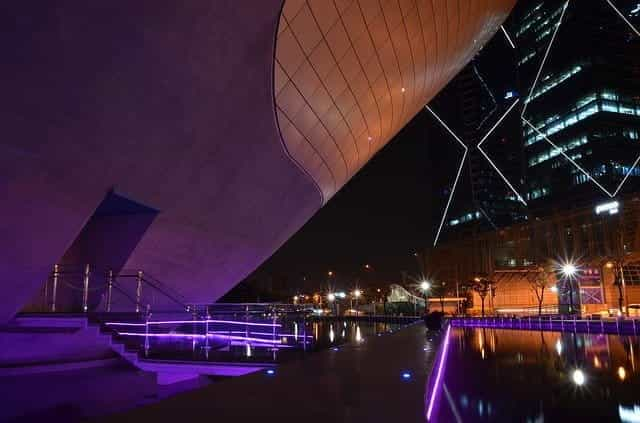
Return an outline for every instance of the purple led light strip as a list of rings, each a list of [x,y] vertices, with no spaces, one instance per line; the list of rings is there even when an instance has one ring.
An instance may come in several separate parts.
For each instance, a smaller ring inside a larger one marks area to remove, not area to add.
[[[436,376],[436,379],[432,389],[427,410],[427,420],[430,421],[433,409],[438,393],[440,390],[441,379],[448,349],[450,334],[451,325],[449,325],[445,336],[444,343],[440,360]]]
[[[174,324],[193,324],[212,323],[216,323],[238,325],[250,326],[273,327],[281,327],[281,324],[261,323],[246,322],[240,321],[216,320],[177,320],[175,321],[151,321],[147,323],[137,323],[115,322],[106,322],[105,325],[120,326],[140,326],[151,325]]]
[[[163,333],[148,333],[150,334],[131,332],[116,332],[121,336],[155,337],[158,338],[176,338],[199,339],[205,338],[205,334],[185,334]],[[282,341],[274,341],[260,338],[246,337],[240,336],[211,334],[207,337],[219,338],[260,343],[269,344],[282,344]]]
[[[243,330],[235,331],[226,331],[222,330],[224,331],[210,331],[207,333],[214,334],[245,333],[247,332]],[[302,338],[305,336],[301,335],[289,334],[276,333],[276,337],[295,337]],[[264,332],[259,332],[251,331],[250,333],[253,335],[260,335],[272,337],[274,333]],[[307,335],[306,338],[313,338],[313,336],[311,335]]]

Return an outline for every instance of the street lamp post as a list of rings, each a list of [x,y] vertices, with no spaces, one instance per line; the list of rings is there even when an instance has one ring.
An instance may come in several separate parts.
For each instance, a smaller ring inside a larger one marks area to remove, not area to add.
[[[334,313],[335,314],[336,314],[335,309],[335,301],[336,297],[334,293],[328,293],[327,296],[327,301],[331,304],[333,305]]]
[[[421,282],[420,287],[420,288],[423,292],[424,297],[425,301],[425,314],[428,313],[429,309],[428,292],[431,286],[432,285],[426,280]]]
[[[565,279],[565,284],[568,284],[569,290],[569,314],[574,314],[573,293],[573,283],[572,281],[577,271],[575,264],[571,263],[564,263],[561,269]]]
[[[360,290],[356,288],[354,291],[353,296],[355,299],[355,307],[356,315],[359,315],[358,310],[358,301],[362,293]]]

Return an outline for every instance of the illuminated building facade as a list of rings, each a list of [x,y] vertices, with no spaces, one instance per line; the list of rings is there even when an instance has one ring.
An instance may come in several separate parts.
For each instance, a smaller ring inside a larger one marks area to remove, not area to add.
[[[585,313],[611,310],[614,314],[619,307],[619,297],[622,290],[624,305],[640,303],[640,196],[630,195],[618,200],[616,208],[597,209],[593,207],[576,208],[556,213],[544,219],[535,219],[496,230],[472,234],[462,234],[457,239],[444,242],[426,254],[427,267],[434,280],[446,282],[447,286],[462,286],[480,274],[490,275],[496,283],[495,297],[490,296],[485,304],[489,310],[510,314],[537,313],[537,300],[530,284],[530,276],[541,263],[574,261],[579,270],[572,286],[565,285],[559,268],[549,276],[549,285],[544,298],[544,310],[548,312],[567,311],[571,300],[575,309]],[[615,274],[620,265],[623,269],[624,284],[621,291],[615,283]],[[471,313],[479,312],[479,300],[475,294]],[[558,288],[557,292],[549,290],[554,284]]]
[[[523,116],[535,129],[523,121],[524,145],[526,155],[527,199],[532,210],[544,214],[553,208],[591,204],[607,195],[561,153],[565,154],[611,193],[615,193],[622,179],[631,171],[625,187],[626,192],[637,190],[640,173],[640,168],[631,169],[640,150],[640,38],[606,1],[571,2],[557,1],[521,2],[514,13],[511,28],[518,51],[517,68],[521,84],[525,110]],[[637,1],[613,2],[636,29],[640,25]],[[546,50],[553,39],[548,55]]]

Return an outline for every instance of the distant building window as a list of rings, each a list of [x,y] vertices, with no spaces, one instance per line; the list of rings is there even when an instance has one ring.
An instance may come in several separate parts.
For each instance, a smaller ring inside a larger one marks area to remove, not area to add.
[[[537,130],[535,130],[527,126],[525,129],[525,145],[529,146],[544,139],[545,136],[548,137],[598,113],[603,112],[615,113],[629,115],[640,116],[640,105],[631,104],[630,100],[621,98],[617,94],[606,91],[601,93],[593,93],[586,96],[581,99],[570,109],[569,113],[562,115],[554,115],[538,121],[534,126]]]

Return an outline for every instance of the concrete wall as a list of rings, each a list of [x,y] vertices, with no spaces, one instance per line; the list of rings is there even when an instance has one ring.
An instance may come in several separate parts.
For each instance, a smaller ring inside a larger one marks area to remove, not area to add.
[[[2,64],[0,71],[0,265],[0,322],[9,318],[29,300],[70,247],[108,192],[113,191],[159,212],[125,262],[124,267],[143,270],[183,294],[187,300],[200,303],[216,300],[267,258],[317,211],[324,200],[317,183],[289,156],[281,138],[276,117],[274,91],[274,54],[282,0],[191,0],[184,2],[161,0],[90,2],[76,0],[10,2],[0,11]],[[465,40],[486,40],[498,28],[514,1],[492,0],[468,16],[478,16],[473,26],[465,26]],[[458,47],[465,51],[453,61],[439,56],[439,77],[443,85],[483,43]],[[439,29],[452,16],[439,12]],[[457,28],[451,26],[446,36],[457,39]]]
[[[0,17],[4,34],[0,41],[4,64],[0,69],[0,199],[0,286],[12,295],[0,295],[0,322],[15,313],[31,297],[74,240],[110,189],[160,212],[128,260],[126,267],[146,269],[196,302],[214,301],[263,261],[319,208],[322,200],[314,183],[290,161],[283,148],[274,116],[272,77],[275,34],[281,0],[190,1],[177,3],[169,0],[90,2],[68,0],[51,2],[16,2],[5,6]]]

